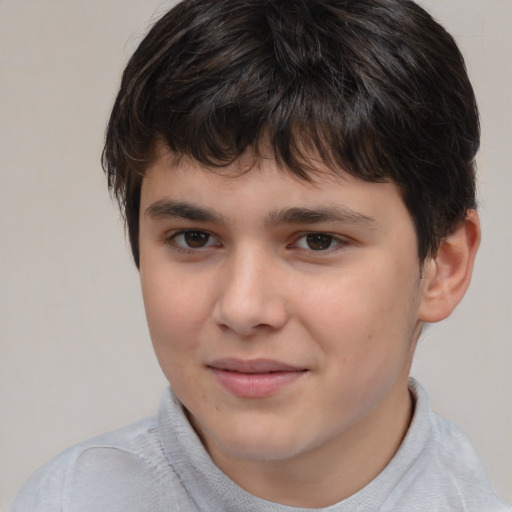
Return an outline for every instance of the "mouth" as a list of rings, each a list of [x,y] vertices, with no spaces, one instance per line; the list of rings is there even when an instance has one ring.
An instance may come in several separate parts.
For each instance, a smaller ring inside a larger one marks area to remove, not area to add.
[[[276,394],[298,380],[307,373],[308,369],[294,366],[277,361],[264,359],[252,360],[226,359],[219,359],[206,366],[212,372],[219,383],[230,393],[241,398],[265,398]]]

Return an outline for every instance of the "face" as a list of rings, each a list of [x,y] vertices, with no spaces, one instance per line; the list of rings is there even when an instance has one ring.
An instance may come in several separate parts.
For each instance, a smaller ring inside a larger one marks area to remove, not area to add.
[[[140,269],[143,295],[152,342],[161,367],[211,453],[245,460],[285,461],[354,439],[354,432],[388,428],[406,402],[408,373],[419,328],[418,313],[423,292],[414,226],[395,185],[388,183],[368,183],[349,176],[334,176],[327,170],[311,183],[300,181],[278,167],[273,159],[262,160],[247,173],[240,173],[241,161],[217,174],[194,163],[174,160],[163,152],[147,171],[142,184],[140,222]]]

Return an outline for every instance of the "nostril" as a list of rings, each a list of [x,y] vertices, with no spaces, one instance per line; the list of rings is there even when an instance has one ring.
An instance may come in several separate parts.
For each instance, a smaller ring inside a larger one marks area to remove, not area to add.
[[[286,320],[285,301],[282,295],[282,289],[275,285],[281,281],[273,273],[268,271],[271,264],[263,265],[262,261],[267,261],[263,255],[250,251],[248,252],[240,252],[223,268],[222,275],[218,275],[218,292],[215,305],[212,309],[213,320],[224,330],[231,330],[244,336],[248,336],[266,329],[272,330],[281,327]]]

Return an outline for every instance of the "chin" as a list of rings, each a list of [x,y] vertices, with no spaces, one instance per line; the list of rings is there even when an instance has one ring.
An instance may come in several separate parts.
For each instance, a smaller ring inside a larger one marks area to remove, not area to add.
[[[297,429],[280,429],[278,425],[267,424],[263,421],[254,420],[248,424],[231,425],[231,428],[213,435],[201,436],[210,454],[217,449],[239,459],[264,462],[281,461],[292,458],[309,449],[306,440],[297,437]]]

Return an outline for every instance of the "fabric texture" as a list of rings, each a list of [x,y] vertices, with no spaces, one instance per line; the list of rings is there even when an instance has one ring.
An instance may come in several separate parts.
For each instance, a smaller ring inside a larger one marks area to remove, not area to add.
[[[169,388],[163,396],[158,414],[120,430],[103,435],[70,448],[34,474],[21,489],[11,508],[10,512],[89,512],[98,511],[123,512],[285,512],[314,510],[280,505],[255,497],[239,487],[215,466],[187,419],[178,400]],[[383,472],[365,487],[347,499],[321,510],[327,512],[510,512],[512,508],[505,505],[496,497],[476,453],[467,438],[457,427],[433,413],[425,390],[411,378],[410,389],[415,401],[414,417],[407,434],[398,451]]]

